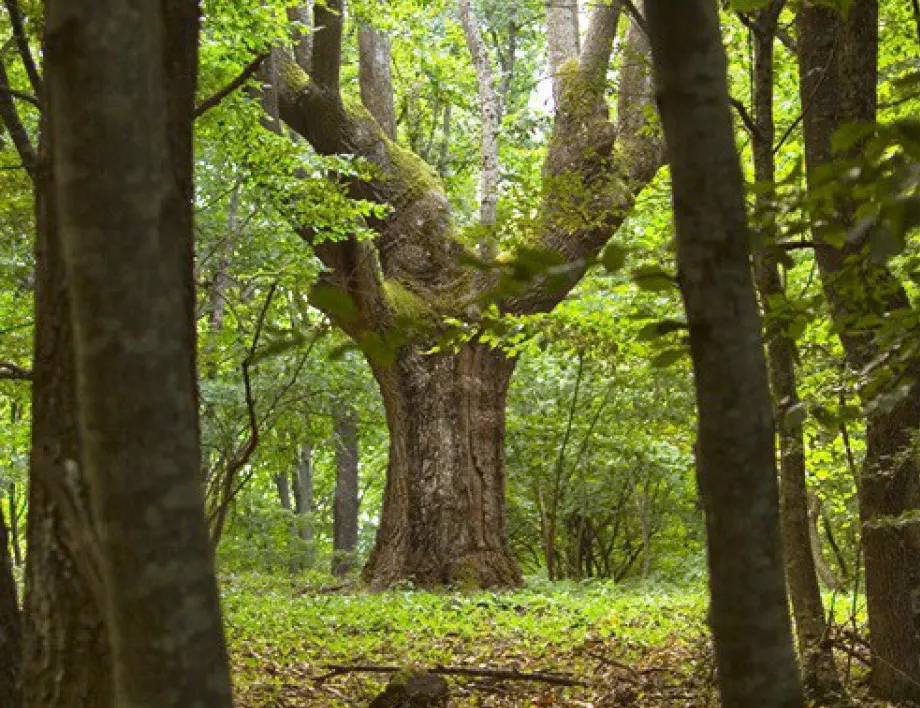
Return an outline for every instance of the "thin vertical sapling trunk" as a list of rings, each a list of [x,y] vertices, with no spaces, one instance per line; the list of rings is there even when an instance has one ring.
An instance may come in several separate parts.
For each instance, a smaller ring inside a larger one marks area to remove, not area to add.
[[[838,678],[831,646],[825,642],[827,626],[812,550],[812,524],[809,517],[803,426],[801,421],[790,415],[799,405],[796,369],[796,345],[778,311],[787,296],[777,257],[768,245],[754,256],[755,279],[768,324],[765,334],[770,386],[780,451],[780,515],[787,575],[800,656],[803,686],[807,696],[824,705],[845,701],[845,694]],[[779,18],[786,0],[774,0],[771,4],[757,13],[751,25],[754,48],[754,109],[752,139],[755,174],[758,183],[769,186],[775,182],[773,95],[774,87],[773,50]],[[757,203],[765,214],[769,214],[775,191],[760,190]]]

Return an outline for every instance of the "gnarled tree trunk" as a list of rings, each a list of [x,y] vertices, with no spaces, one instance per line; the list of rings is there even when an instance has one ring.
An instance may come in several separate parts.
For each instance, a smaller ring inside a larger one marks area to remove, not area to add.
[[[457,353],[426,355],[417,349],[401,352],[395,365],[387,369],[375,368],[385,405],[391,439],[389,471],[377,544],[365,570],[365,578],[373,584],[384,585],[406,577],[423,586],[455,584],[485,587],[518,585],[522,578],[510,551],[505,525],[504,417],[506,394],[514,363],[500,352],[480,344],[468,344]]]
[[[350,195],[392,207],[384,217],[371,222],[377,239],[322,241],[306,224],[303,233],[326,268],[320,284],[350,306],[329,314],[368,353],[395,342],[393,365],[369,355],[386,407],[392,445],[382,520],[364,578],[378,586],[410,578],[421,584],[466,583],[489,586],[518,584],[521,577],[507,545],[504,514],[504,401],[513,363],[483,345],[467,344],[454,353],[424,354],[431,348],[430,333],[445,316],[476,321],[483,300],[491,299],[504,269],[470,267],[475,258],[459,236],[442,181],[429,165],[388,137],[389,102],[372,100],[375,95],[392,93],[384,73],[367,64],[383,61],[379,52],[362,52],[362,105],[343,99],[340,77],[344,2],[332,0],[315,5],[313,49],[310,63],[278,57],[277,90],[281,118],[320,153],[359,155],[377,167],[381,177],[350,184]],[[550,253],[559,267],[505,294],[497,304],[502,313],[523,314],[549,311],[568,294],[625,218],[639,192],[653,177],[660,163],[660,141],[646,123],[651,97],[648,65],[642,61],[629,61],[621,82],[630,100],[621,103],[617,131],[608,116],[605,80],[619,18],[619,3],[595,5],[582,50],[572,27],[574,2],[566,2],[568,16],[548,7],[550,49],[559,70],[553,87],[558,98],[557,114],[543,172],[544,188],[537,230],[527,248]],[[628,42],[644,57],[644,44],[638,31],[631,31]]]

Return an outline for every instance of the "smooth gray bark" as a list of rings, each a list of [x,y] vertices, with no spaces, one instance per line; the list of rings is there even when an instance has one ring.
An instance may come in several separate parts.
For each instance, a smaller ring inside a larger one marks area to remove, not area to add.
[[[48,0],[46,93],[53,120],[55,182],[74,330],[79,426],[99,540],[108,633],[114,670],[115,704],[125,708],[229,707],[231,703],[229,673],[201,485],[195,366],[191,132],[197,65],[198,5],[192,0],[105,0],[95,3]]]
[[[647,0],[648,17],[659,103],[672,173],[674,213],[677,231],[679,279],[688,317],[698,410],[697,475],[706,518],[711,600],[710,618],[714,639],[722,704],[726,708],[797,708],[804,703],[793,651],[784,575],[771,406],[754,285],[752,279],[741,166],[736,152],[727,84],[727,69],[716,0]]]

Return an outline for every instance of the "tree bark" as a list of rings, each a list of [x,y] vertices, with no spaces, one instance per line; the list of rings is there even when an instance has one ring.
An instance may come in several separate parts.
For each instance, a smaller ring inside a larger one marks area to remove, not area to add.
[[[359,526],[359,445],[357,412],[346,403],[338,402],[334,414],[334,430],[336,469],[336,480],[333,515],[333,548],[332,573],[337,576],[345,576],[354,568]]]
[[[674,210],[677,232],[679,279],[688,317],[699,417],[697,452],[698,480],[706,517],[711,599],[710,620],[714,637],[722,705],[727,708],[803,706],[803,700],[792,646],[782,555],[771,405],[752,275],[741,169],[735,146],[727,85],[727,63],[721,41],[717,3],[713,0],[648,0],[648,20],[660,109],[672,172]]]
[[[359,33],[359,79],[362,101],[390,140],[396,140],[397,135],[391,67],[390,39],[386,33],[371,27],[365,27]]]
[[[918,470],[915,456],[911,454],[912,437],[920,426],[920,359],[915,358],[907,364],[906,374],[913,380],[911,391],[890,410],[877,410],[867,412],[867,449],[858,484],[870,635],[873,650],[872,685],[875,695],[890,700],[920,700],[920,653],[914,611],[918,574],[918,546],[916,529],[884,522],[899,517],[916,506]],[[798,14],[800,78],[806,160],[809,173],[809,189],[821,189],[815,169],[832,161],[831,136],[844,122],[876,120],[878,9],[875,0],[854,0],[846,20],[827,8],[805,5]],[[821,240],[821,229],[817,229],[815,254],[830,307],[850,367],[859,373],[881,353],[871,332],[853,332],[854,318],[869,312],[881,316],[909,306],[905,292],[887,268],[870,262],[867,252],[867,239],[851,241],[839,249]],[[852,206],[841,205],[835,216],[839,225],[849,228],[853,223]]]
[[[201,487],[195,367],[191,134],[197,64],[198,6],[191,0],[108,1],[76,5],[65,0],[49,0],[47,7],[47,100],[53,118],[55,184],[74,331],[77,397],[82,448],[97,525],[116,705],[150,707],[231,706],[229,675]]]
[[[846,695],[837,675],[832,648],[824,643],[827,627],[812,549],[812,524],[809,517],[803,425],[788,414],[799,406],[796,370],[797,348],[780,317],[766,332],[769,380],[780,451],[780,515],[785,563],[798,643],[803,687],[807,697],[825,706],[844,701]],[[758,183],[771,184],[775,182],[773,95],[774,88],[773,52],[778,22],[785,0],[774,0],[771,4],[757,14],[753,25],[754,59],[754,133],[752,137],[755,177]],[[755,277],[765,315],[775,315],[775,307],[785,300],[786,292],[775,253],[768,248],[754,255]],[[758,202],[766,210],[775,196],[775,191],[759,192]]]
[[[21,701],[24,708],[108,708],[113,705],[109,652],[101,606],[98,569],[92,561],[91,540],[80,520],[91,519],[77,423],[73,361],[73,340],[54,189],[53,149],[51,131],[52,114],[45,109],[34,178],[36,233],[35,258],[35,326],[29,495],[26,538],[27,548],[22,633]]]
[[[504,405],[514,361],[482,344],[469,344],[455,354],[426,355],[417,350],[401,352],[394,367],[374,367],[382,391],[391,438],[389,468],[382,515],[376,545],[363,575],[372,585],[382,586],[407,578],[424,587],[453,584],[487,587],[520,585],[521,576],[509,548],[505,523]]]
[[[21,671],[21,629],[17,588],[13,573],[13,566],[7,526],[0,507],[0,543],[3,547],[0,551],[0,704],[13,707],[19,706],[19,679]]]
[[[313,482],[312,449],[308,442],[299,449],[297,465],[293,473],[293,481],[292,488],[294,499],[295,533],[304,548],[295,557],[295,570],[312,566],[314,553],[312,545],[314,536],[313,521]]]
[[[459,11],[467,46],[470,52],[476,73],[481,123],[481,144],[480,155],[481,169],[480,192],[480,225],[484,232],[480,242],[480,250],[483,255],[491,254],[494,249],[494,237],[491,233],[497,219],[499,176],[499,142],[503,109],[494,81],[492,62],[481,36],[476,18],[473,14],[470,0],[459,0]]]

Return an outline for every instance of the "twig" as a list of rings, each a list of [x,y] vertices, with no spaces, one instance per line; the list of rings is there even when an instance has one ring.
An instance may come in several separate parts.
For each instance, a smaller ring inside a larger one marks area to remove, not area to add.
[[[0,362],[0,380],[32,381],[32,372],[24,368],[8,362]]]
[[[756,123],[744,104],[739,100],[731,97],[730,102],[732,106],[737,112],[745,126],[752,135],[753,136],[758,136],[760,131]]]
[[[196,107],[193,113],[193,118],[198,118],[209,110],[219,105],[226,97],[239,88],[255,74],[259,69],[261,65],[268,57],[269,53],[263,53],[258,56],[244,68],[238,76],[225,87],[204,101]]]
[[[576,686],[591,687],[591,682],[559,674],[539,672],[529,673],[506,669],[482,669],[458,667],[437,666],[430,669],[423,669],[429,673],[450,676],[466,676],[499,680],[530,681],[562,686]],[[391,674],[402,670],[406,667],[373,665],[342,665],[330,664],[325,667],[330,671],[326,674],[313,678],[314,683],[320,684],[333,677],[349,673],[382,673]]]
[[[42,96],[42,82],[29,46],[28,38],[25,32],[22,13],[17,0],[4,0],[9,16],[15,41],[21,58],[33,90],[37,96]]]
[[[0,91],[2,91],[9,96],[23,100],[31,104],[35,107],[40,109],[40,104],[37,98],[33,95],[28,93],[5,87],[0,87]]]

